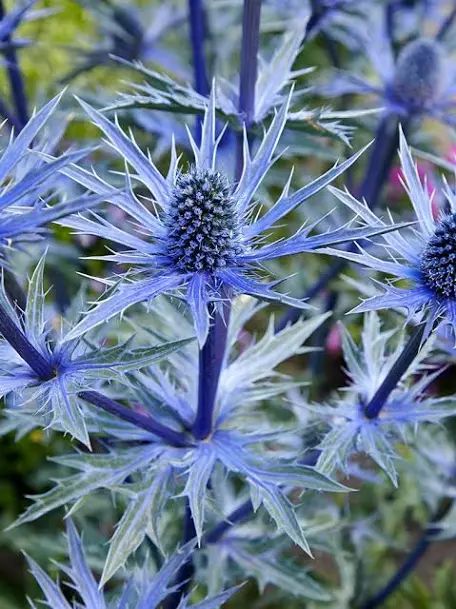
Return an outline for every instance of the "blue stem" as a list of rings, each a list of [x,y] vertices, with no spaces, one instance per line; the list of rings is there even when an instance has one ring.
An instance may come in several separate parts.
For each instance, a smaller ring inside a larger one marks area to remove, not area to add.
[[[4,52],[12,97],[15,106],[16,114],[16,127],[22,129],[28,121],[28,116],[27,101],[23,79],[19,64],[16,50],[13,46],[9,46]],[[4,1],[0,0],[0,19],[4,18],[5,14]],[[11,42],[11,37],[9,34],[3,42]]]
[[[166,426],[155,420],[150,416],[142,415],[103,395],[96,391],[84,391],[77,394],[80,398],[102,409],[151,433],[161,438],[172,446],[181,447],[185,447],[190,445],[190,443],[183,434]]]
[[[248,128],[253,123],[255,107],[255,87],[257,78],[258,64],[258,57],[260,30],[261,0],[244,0],[244,5],[242,31],[241,60],[240,73],[239,108],[238,108],[240,116],[243,120]]]
[[[22,331],[11,318],[7,313],[4,308],[0,306],[0,332],[11,346],[30,367],[37,375],[42,380],[48,380],[54,376],[54,370],[51,364],[30,342]]]
[[[194,567],[193,560],[190,558],[181,566],[176,575],[174,584],[176,588],[174,592],[170,594],[164,603],[164,609],[177,609],[179,606],[182,598],[188,590],[191,584],[194,573]],[[196,535],[196,533],[189,505],[187,501],[185,509],[184,527],[183,544],[192,540]]]
[[[197,414],[193,426],[193,433],[196,439],[203,439],[210,435],[213,429],[213,418],[219,380],[225,355],[227,335],[227,328],[229,321],[229,311],[230,307],[227,303],[224,308],[225,309],[223,314],[217,311],[215,305],[211,305],[212,319],[207,340],[199,353],[199,376],[198,399]]]
[[[386,401],[412,363],[419,351],[423,341],[424,333],[426,324],[424,323],[416,327],[412,335],[402,351],[384,380],[370,401],[365,407],[364,411],[366,418],[373,419],[378,417]]]
[[[195,90],[200,94],[207,97],[209,93],[209,88],[204,44],[206,32],[205,31],[205,17],[203,0],[188,0],[189,21],[190,29],[190,36],[193,64]],[[198,144],[201,134],[202,116],[197,116],[196,121],[195,129],[196,140]]]
[[[394,575],[389,581],[378,593],[363,604],[360,609],[375,609],[380,606],[401,586],[404,581],[413,571],[432,543],[434,537],[441,532],[441,528],[438,524],[448,512],[452,504],[452,500],[446,500],[442,505],[416,543],[413,549],[409,554],[407,558]]]
[[[260,35],[261,0],[244,0],[242,31],[241,53],[240,58],[240,78],[238,111],[240,121],[244,123],[247,130],[251,127],[254,121],[255,111],[255,93],[258,69],[258,56]],[[237,135],[236,156],[236,179],[240,178],[243,168],[243,135],[242,132]]]
[[[189,0],[189,11],[190,37],[192,52],[195,90],[203,96],[207,96],[209,92],[209,88],[206,63],[206,59],[204,50],[205,30],[205,22],[204,5],[203,0]]]

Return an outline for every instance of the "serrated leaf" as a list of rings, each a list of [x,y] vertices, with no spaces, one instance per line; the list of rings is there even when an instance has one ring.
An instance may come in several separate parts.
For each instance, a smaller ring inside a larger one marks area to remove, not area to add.
[[[189,468],[187,481],[183,492],[188,498],[193,521],[198,541],[200,544],[203,530],[205,498],[208,482],[213,471],[216,460],[216,454],[213,447],[208,444],[202,443],[194,452],[194,458],[193,462]]]
[[[34,338],[43,334],[45,325],[44,312],[44,299],[43,276],[45,261],[45,255],[43,255],[36,266],[29,283],[27,294],[27,301],[25,313],[25,327],[27,336],[34,341],[34,346],[38,346]]]
[[[262,589],[268,584],[272,584],[284,590],[286,593],[318,601],[327,601],[331,599],[330,593],[320,586],[316,580],[309,576],[303,568],[283,559],[283,557],[278,557],[274,560],[265,553],[260,554],[253,548],[254,551],[249,551],[248,547],[245,547],[238,543],[229,545],[229,553],[232,559],[236,561],[246,573],[256,577]]]
[[[48,512],[64,505],[70,504],[100,488],[107,488],[120,483],[130,474],[149,461],[156,452],[156,448],[151,450],[150,446],[123,455],[120,466],[113,457],[113,462],[109,463],[109,457],[105,458],[106,467],[89,468],[81,474],[77,474],[59,481],[55,487],[46,493],[34,497],[35,503],[22,514],[10,528],[35,520]],[[57,459],[67,464],[77,459],[77,454],[66,459]],[[99,455],[90,455],[94,458]]]
[[[157,511],[163,499],[163,489],[166,485],[166,481],[169,475],[168,469],[152,478],[146,480],[147,488],[130,501],[128,506],[117,526],[114,534],[110,541],[110,545],[106,561],[101,578],[100,585],[102,586],[123,566],[130,555],[138,548],[145,538],[151,518],[155,520],[154,531],[157,531],[157,521],[162,511]]]

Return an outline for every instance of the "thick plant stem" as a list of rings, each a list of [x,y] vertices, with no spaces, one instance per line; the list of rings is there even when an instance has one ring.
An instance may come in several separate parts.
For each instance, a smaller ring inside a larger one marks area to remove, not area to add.
[[[54,371],[52,366],[46,359],[31,343],[22,331],[11,318],[2,306],[0,306],[0,332],[11,346],[20,356],[34,371],[41,380],[48,380],[54,376]]]
[[[258,56],[260,36],[260,26],[261,8],[262,0],[244,0],[240,65],[240,81],[238,111],[240,119],[244,124],[247,131],[253,125],[255,114],[255,95],[258,67]],[[236,166],[236,179],[240,178],[243,168],[243,134],[239,133],[237,139]]]
[[[18,60],[16,49],[12,45],[4,51],[9,82],[10,82],[11,93],[15,108],[16,120],[16,126],[22,129],[28,121],[28,116],[27,101],[23,79]],[[6,16],[3,0],[0,0],[0,20]],[[7,43],[11,42],[11,37],[7,36],[3,42]]]
[[[169,595],[164,604],[164,609],[177,609],[179,606],[182,598],[187,592],[191,584],[194,573],[194,565],[191,559],[185,562],[180,568],[176,574],[175,581],[175,591]],[[183,544],[191,540],[195,537],[196,533],[189,505],[187,503],[185,508],[184,527]]]
[[[103,410],[137,426],[161,438],[172,446],[179,447],[185,447],[190,445],[190,442],[185,438],[183,434],[166,426],[155,420],[150,416],[142,415],[103,395],[96,391],[82,391],[77,395],[82,399]]]
[[[377,418],[386,401],[412,363],[419,351],[423,341],[424,333],[426,324],[422,324],[416,327],[412,335],[401,353],[384,380],[370,401],[365,407],[364,411],[367,418],[372,419]]]
[[[377,129],[374,144],[370,155],[366,172],[358,193],[359,198],[364,198],[372,210],[378,205],[383,186],[393,163],[398,145],[399,132],[397,118],[393,116],[386,116],[381,121]],[[311,300],[327,287],[330,282],[338,276],[348,263],[346,260],[336,260],[321,276],[316,282],[309,287],[303,295],[303,299]],[[287,324],[296,322],[302,313],[300,309],[289,308],[278,321],[277,330],[283,329]],[[401,125],[405,134],[408,127],[408,121]],[[350,246],[349,251],[355,251],[354,246]]]
[[[207,72],[206,59],[204,45],[206,35],[205,28],[204,0],[188,0],[188,13],[190,32],[190,39],[193,64],[194,82],[195,90],[202,96],[207,97],[209,93],[209,86]],[[201,135],[202,117],[197,117],[195,127],[196,142],[199,142]]]
[[[253,515],[254,512],[253,505],[250,500],[247,500],[231,513],[227,517],[227,518],[216,525],[203,536],[202,545],[217,543],[233,526],[240,523]]]
[[[199,352],[198,404],[196,417],[193,426],[193,433],[196,439],[205,439],[212,431],[215,405],[219,380],[225,354],[227,335],[227,328],[229,321],[229,305],[226,304],[222,313],[212,304],[212,320],[206,342]]]
[[[244,0],[244,6],[242,30],[241,62],[240,71],[239,112],[248,128],[253,122],[255,107],[255,87],[257,78],[260,23],[261,8],[262,0]]]
[[[190,35],[193,65],[195,90],[203,96],[208,96],[209,90],[205,53],[204,51],[205,29],[205,22],[204,5],[203,0],[188,0]]]
[[[413,571],[430,546],[434,542],[433,538],[441,532],[441,528],[439,523],[449,511],[452,505],[452,501],[447,498],[443,503],[424,531],[417,541],[414,547],[398,570],[389,581],[377,594],[361,605],[360,609],[375,609],[380,606],[401,586],[404,581]]]

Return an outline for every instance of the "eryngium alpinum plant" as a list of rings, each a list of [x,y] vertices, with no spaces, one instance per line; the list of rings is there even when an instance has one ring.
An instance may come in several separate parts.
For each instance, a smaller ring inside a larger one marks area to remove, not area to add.
[[[456,218],[454,133],[445,131],[455,125],[456,65],[451,45],[456,11],[451,2],[313,0],[297,2],[189,0],[153,1],[0,2],[0,46],[3,73],[0,173],[0,389],[4,407],[0,430],[4,452],[5,489],[16,501],[1,500],[4,552],[0,553],[0,606],[9,609],[44,606],[54,609],[215,609],[223,607],[370,609],[383,606],[454,609],[456,589],[445,571],[456,567],[453,557],[442,568],[433,566],[436,584],[405,582],[429,547],[456,537],[456,449],[451,419],[456,413],[454,377],[456,325]],[[21,551],[27,560],[15,562],[6,576],[5,564]],[[8,487],[10,470],[16,470],[17,492]]]

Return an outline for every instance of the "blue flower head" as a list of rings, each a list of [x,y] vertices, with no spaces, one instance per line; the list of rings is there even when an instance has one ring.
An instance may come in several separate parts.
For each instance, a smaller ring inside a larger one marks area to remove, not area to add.
[[[274,118],[255,154],[251,159],[246,136],[244,140],[244,169],[238,183],[234,183],[216,168],[217,149],[221,136],[215,137],[214,98],[212,94],[203,125],[201,143],[199,148],[190,136],[195,162],[189,169],[177,169],[177,154],[173,151],[170,169],[166,178],[161,175],[153,163],[121,129],[85,103],[81,102],[91,118],[102,130],[110,143],[136,171],[136,177],[149,192],[157,211],[151,211],[135,195],[130,174],[126,173],[126,192],[114,196],[108,185],[96,176],[79,168],[64,172],[101,195],[106,193],[109,199],[127,212],[135,220],[139,230],[117,228],[99,216],[86,217],[76,216],[63,220],[63,224],[83,233],[98,235],[124,245],[129,249],[107,256],[109,260],[134,267],[108,296],[99,302],[69,334],[70,338],[79,336],[136,303],[150,301],[161,293],[185,289],[186,300],[191,309],[200,343],[204,343],[209,327],[208,303],[218,303],[231,293],[246,294],[303,308],[307,306],[301,301],[279,293],[274,287],[259,280],[258,273],[263,263],[279,257],[313,250],[323,245],[339,243],[367,236],[365,227],[344,227],[321,235],[309,236],[314,226],[306,226],[290,237],[271,244],[263,244],[264,233],[305,200],[318,192],[338,176],[358,158],[362,151],[336,166],[308,185],[290,195],[288,182],[277,202],[262,215],[255,214],[254,195],[274,160],[275,151],[286,120],[288,103],[284,104]],[[367,232],[376,233],[378,229],[370,226]],[[379,230],[391,230],[384,225]]]
[[[358,311],[398,308],[408,310],[410,317],[419,314],[427,321],[427,332],[437,325],[447,325],[452,334],[456,337],[456,292],[455,287],[456,265],[456,198],[454,193],[446,183],[443,191],[449,206],[449,212],[443,212],[435,219],[432,212],[432,203],[433,195],[429,194],[421,182],[402,131],[400,137],[400,155],[405,186],[416,216],[416,225],[406,230],[410,233],[406,235],[399,232],[382,237],[382,242],[377,243],[384,255],[373,254],[360,248],[360,252],[344,252],[331,248],[324,250],[328,253],[339,255],[390,276],[393,280],[383,285],[383,293],[367,299],[354,310]],[[380,220],[365,204],[358,201],[347,192],[331,189],[334,194],[353,211],[357,213],[367,222],[377,224]],[[405,280],[407,286],[396,287],[393,281]]]
[[[0,396],[6,400],[7,407],[5,414],[32,428],[37,425],[53,427],[68,433],[85,444],[90,445],[85,412],[86,406],[79,393],[90,388],[100,388],[109,380],[121,381],[127,371],[148,365],[188,342],[187,340],[168,343],[169,349],[164,345],[133,349],[130,341],[102,349],[79,339],[68,340],[63,325],[58,332],[56,321],[48,312],[45,305],[45,294],[43,288],[43,276],[45,257],[43,256],[30,278],[25,311],[21,315],[10,303],[2,285],[0,289],[0,324],[2,335],[0,342],[0,364],[2,371],[0,382]],[[78,317],[82,302],[78,300],[68,313],[67,326]]]
[[[178,570],[189,558],[196,545],[191,541],[168,557],[158,572],[151,574],[147,564],[141,572],[137,572],[122,588],[109,595],[98,584],[89,566],[88,558],[79,535],[73,522],[68,517],[66,527],[70,564],[62,566],[62,570],[68,578],[77,598],[70,602],[58,584],[54,582],[36,562],[28,558],[30,569],[45,597],[44,604],[51,609],[156,609],[173,592],[173,581]],[[238,588],[232,588],[192,605],[187,597],[182,598],[179,609],[219,609]]]
[[[337,96],[348,93],[375,95],[387,113],[407,117],[428,115],[451,125],[455,125],[455,117],[451,112],[455,109],[454,90],[456,83],[456,72],[454,68],[454,62],[450,61],[447,51],[442,43],[432,38],[419,38],[407,43],[395,59],[388,39],[383,32],[378,32],[365,43],[367,54],[380,80],[380,84],[373,83],[360,76],[341,71],[337,73],[332,83],[322,89],[326,94]]]
[[[420,38],[409,43],[402,50],[397,60],[395,72],[391,87],[391,94],[392,101],[397,100],[398,104],[408,108],[410,112],[422,112],[432,108],[439,100],[444,93],[445,77],[445,55],[442,45],[434,40],[426,38]]]
[[[87,195],[69,200],[61,200],[51,205],[50,201],[56,198],[57,186],[62,177],[59,171],[70,163],[78,161],[87,154],[87,150],[70,152],[49,163],[39,154],[46,151],[51,152],[48,145],[39,143],[40,133],[56,109],[61,97],[59,94],[33,116],[17,136],[12,136],[8,144],[1,153],[0,160],[0,257],[5,265],[4,256],[22,241],[36,240],[43,232],[46,225],[66,215],[90,208],[99,202],[101,198]]]
[[[432,346],[431,341],[423,348],[384,405],[378,417],[372,418],[366,416],[365,407],[387,376],[404,346],[404,333],[397,339],[397,333],[383,330],[376,312],[365,315],[361,345],[357,346],[347,331],[343,331],[343,348],[349,382],[343,393],[330,405],[307,405],[317,422],[329,428],[319,444],[320,454],[317,467],[327,475],[340,466],[348,474],[353,456],[365,452],[387,474],[396,486],[398,477],[396,463],[399,459],[396,448],[405,438],[408,445],[412,445],[413,433],[420,424],[440,422],[443,418],[454,415],[455,409],[451,399],[435,397],[427,393],[427,389],[440,373],[441,369],[432,371],[426,361]]]

